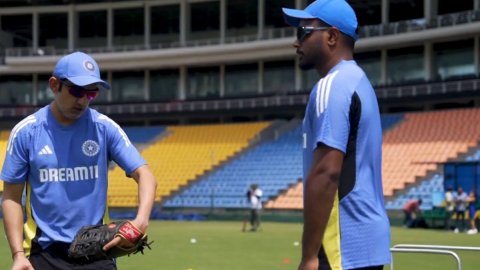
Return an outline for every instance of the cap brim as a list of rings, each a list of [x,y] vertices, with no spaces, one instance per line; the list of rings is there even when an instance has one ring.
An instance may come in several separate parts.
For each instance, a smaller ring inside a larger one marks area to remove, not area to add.
[[[303,10],[292,9],[286,8],[282,8],[282,10],[284,14],[284,18],[287,24],[292,25],[290,26],[298,27],[299,25],[301,20],[306,19],[313,19],[317,18],[313,16]]]
[[[92,84],[96,84],[101,88],[107,90],[109,90],[111,87],[108,83],[100,79],[89,76],[75,76],[77,77],[73,77],[67,78],[67,79],[74,84],[80,86],[86,86]]]

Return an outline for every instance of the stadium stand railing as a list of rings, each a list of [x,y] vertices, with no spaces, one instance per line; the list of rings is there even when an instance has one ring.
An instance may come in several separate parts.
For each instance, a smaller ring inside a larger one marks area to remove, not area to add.
[[[187,40],[183,42],[177,41],[166,43],[143,44],[94,47],[76,48],[90,54],[99,53],[126,53],[136,51],[183,48],[230,44],[238,44],[266,40],[286,38],[291,38],[295,36],[295,29],[291,27],[283,28],[268,28],[259,33],[248,35],[191,40]],[[363,39],[373,37],[384,36],[423,31],[445,27],[457,26],[480,21],[480,10],[471,10],[457,13],[446,14],[437,16],[428,21],[423,18],[373,25],[363,26],[359,27],[359,37]],[[51,46],[37,48],[13,47],[5,49],[5,56],[8,58],[14,57],[37,56],[63,55],[69,53],[70,49],[62,49]]]
[[[374,25],[369,25],[359,28],[359,34],[360,38],[364,38],[388,35],[394,35],[404,33],[422,31],[438,28],[459,25],[476,22],[480,21],[480,10],[472,10],[455,13],[453,13],[437,16],[428,21],[423,18],[419,19],[415,19]]]
[[[91,107],[107,115],[137,116],[154,114],[173,115],[180,113],[214,113],[223,112],[226,110],[235,110],[246,111],[254,109],[266,109],[301,107],[305,106],[308,100],[308,93],[303,91],[296,91],[290,94],[250,97],[229,98],[202,100],[187,100],[171,102],[149,102],[126,104],[92,104]],[[427,82],[412,84],[405,82],[401,85],[385,85],[375,87],[376,94],[379,99],[418,97],[433,95],[445,95],[462,93],[475,92],[480,88],[480,78],[473,76],[466,76],[455,80]],[[8,119],[19,119],[33,113],[39,109],[39,106],[24,106],[22,107],[6,107],[0,108],[0,117]]]
[[[91,47],[79,48],[77,49],[89,54],[102,53],[126,53],[134,51],[187,48],[191,47],[191,48],[215,45],[232,44],[236,44],[250,42],[283,38],[292,38],[295,34],[295,29],[291,27],[287,27],[283,28],[272,28],[264,29],[262,33],[258,34],[226,37],[222,38],[213,38],[203,39],[187,40],[183,42],[178,41],[166,43],[145,44],[125,45],[117,45],[109,47],[104,46],[100,47]],[[35,48],[18,47],[6,48],[5,53],[6,57],[14,57],[39,56],[39,49],[41,49],[41,56],[58,55],[68,54],[70,52],[68,49],[58,48],[51,46]]]

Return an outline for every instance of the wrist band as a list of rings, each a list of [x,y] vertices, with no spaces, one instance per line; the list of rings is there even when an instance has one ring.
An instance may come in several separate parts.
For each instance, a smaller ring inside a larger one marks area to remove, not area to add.
[[[19,253],[24,253],[24,250],[19,250],[12,253],[12,260],[16,254]]]

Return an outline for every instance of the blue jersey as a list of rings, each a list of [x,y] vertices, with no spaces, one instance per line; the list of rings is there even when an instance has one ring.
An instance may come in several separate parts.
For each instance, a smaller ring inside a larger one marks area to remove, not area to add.
[[[328,263],[332,269],[346,269],[388,264],[390,260],[390,235],[389,222],[384,205],[381,171],[382,143],[382,134],[379,110],[377,100],[373,89],[364,72],[353,61],[342,61],[330,70],[328,74],[315,85],[310,95],[303,123],[303,134],[304,178],[305,180],[312,166],[313,153],[320,143],[345,153],[338,191],[325,233],[320,257],[327,259],[320,264]]]
[[[44,249],[54,241],[70,243],[77,232],[83,225],[93,225],[105,223],[108,219],[107,206],[107,186],[108,164],[111,159],[129,174],[146,162],[142,158],[125,133],[114,121],[92,109],[88,109],[76,122],[68,126],[62,126],[55,120],[49,105],[20,121],[13,129],[10,136],[5,160],[1,175],[3,181],[11,183],[26,183],[26,221],[24,225],[24,247],[28,256],[31,249],[39,246]]]

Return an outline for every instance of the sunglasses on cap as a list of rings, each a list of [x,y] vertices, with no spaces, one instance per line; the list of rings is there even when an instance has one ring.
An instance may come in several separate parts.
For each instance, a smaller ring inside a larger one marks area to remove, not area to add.
[[[332,27],[328,26],[321,26],[317,27],[313,26],[299,26],[298,28],[297,26],[297,31],[296,35],[297,39],[299,42],[303,42],[308,36],[309,35],[315,31],[327,30],[328,29]]]
[[[65,83],[63,80],[62,82],[67,88],[68,86],[68,90],[71,95],[77,98],[83,98],[85,95],[89,101],[91,101],[97,97],[99,92],[99,90],[98,88],[92,89],[87,89],[83,87],[77,85]]]

